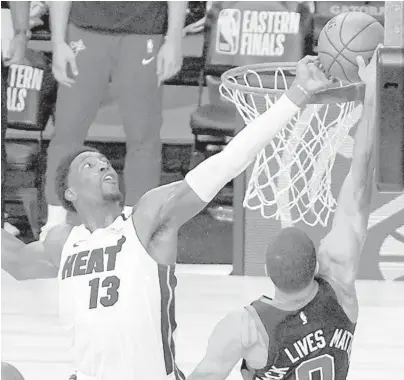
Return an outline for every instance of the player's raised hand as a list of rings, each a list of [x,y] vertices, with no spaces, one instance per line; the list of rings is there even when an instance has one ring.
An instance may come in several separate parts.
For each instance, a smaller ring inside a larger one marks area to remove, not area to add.
[[[296,70],[296,78],[295,83],[303,87],[308,93],[313,94],[319,91],[326,89],[332,85],[332,81],[325,73],[319,60],[317,56],[310,56],[306,56],[297,63]]]
[[[376,49],[368,65],[366,63],[362,56],[358,56],[357,59],[359,70],[358,72],[361,80],[366,84],[366,92],[371,91],[374,93],[376,86],[376,79],[377,57],[378,51],[383,44],[379,44]]]
[[[76,58],[74,53],[70,46],[66,42],[62,42],[55,45],[53,51],[53,59],[52,70],[56,80],[61,84],[70,87],[74,84],[75,80],[68,75],[68,67],[70,66],[71,71],[74,76],[78,76],[78,71],[76,63]]]

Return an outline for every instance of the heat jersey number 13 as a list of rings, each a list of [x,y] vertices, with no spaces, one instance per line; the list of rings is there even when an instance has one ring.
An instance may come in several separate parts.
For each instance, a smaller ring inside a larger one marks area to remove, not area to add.
[[[116,276],[109,276],[102,281],[100,286],[100,278],[95,278],[89,281],[90,291],[90,297],[89,308],[93,309],[98,307],[98,302],[105,307],[109,307],[114,305],[118,301],[119,297],[118,291],[120,284],[120,279]],[[105,289],[106,287],[106,295],[100,297],[100,288]]]

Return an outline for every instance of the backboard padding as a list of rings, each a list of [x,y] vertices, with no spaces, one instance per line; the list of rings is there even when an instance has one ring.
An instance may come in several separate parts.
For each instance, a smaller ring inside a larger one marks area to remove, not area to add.
[[[392,47],[404,47],[404,1],[386,1],[385,8],[385,34],[384,45]]]
[[[384,46],[380,49],[378,57],[376,107],[377,113],[376,120],[379,129],[377,145],[377,156],[376,179],[379,191],[386,192],[404,192],[404,74],[404,3],[400,1],[387,1],[385,5],[385,35]]]

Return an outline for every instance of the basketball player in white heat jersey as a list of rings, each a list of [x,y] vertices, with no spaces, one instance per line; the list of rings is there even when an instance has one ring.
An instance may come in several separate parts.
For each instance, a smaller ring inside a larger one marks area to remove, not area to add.
[[[92,149],[84,148],[65,158],[59,165],[57,180],[60,199],[66,209],[76,210],[83,222],[81,226],[60,225],[53,228],[44,241],[26,245],[2,230],[2,268],[19,280],[41,278],[58,277],[60,293],[60,312],[63,323],[74,332],[74,368],[77,380],[181,379],[184,375],[176,368],[173,335],[176,326],[174,316],[174,288],[176,284],[174,273],[177,251],[177,237],[179,228],[203,209],[225,184],[245,170],[255,157],[309,100],[312,94],[329,86],[331,82],[320,68],[316,57],[307,56],[298,63],[295,82],[273,107],[241,131],[223,151],[205,161],[188,173],[184,180],[160,187],[146,193],[132,210],[126,212],[120,207],[121,196],[116,172],[105,157]]]

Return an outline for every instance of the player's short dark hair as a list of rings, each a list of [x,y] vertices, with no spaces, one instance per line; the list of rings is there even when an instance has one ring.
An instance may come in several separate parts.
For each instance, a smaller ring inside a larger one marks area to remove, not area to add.
[[[302,231],[294,227],[289,227],[283,229],[269,245],[267,251],[266,260],[268,277],[269,276],[276,287],[281,290],[287,292],[293,292],[301,290],[309,285],[314,276],[316,268],[316,250],[313,241]]]
[[[99,153],[99,150],[89,147],[84,146],[77,149],[66,156],[61,160],[57,168],[55,183],[56,181],[56,189],[57,195],[62,205],[67,211],[71,211],[75,212],[76,210],[73,204],[65,198],[65,192],[68,187],[68,177],[70,170],[71,164],[76,157],[82,153],[87,152],[94,152]]]

